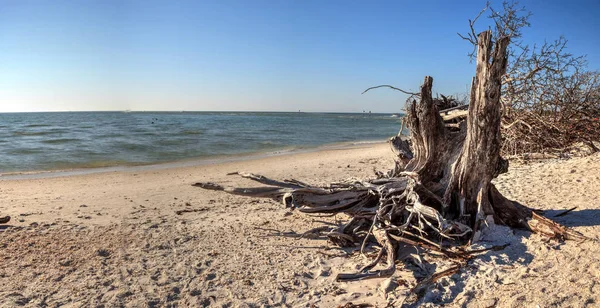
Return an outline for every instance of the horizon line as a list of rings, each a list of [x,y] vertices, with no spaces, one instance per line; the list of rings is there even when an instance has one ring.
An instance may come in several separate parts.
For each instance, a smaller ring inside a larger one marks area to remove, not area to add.
[[[211,110],[68,110],[64,111],[58,110],[60,111],[0,111],[0,114],[34,113],[73,113],[96,112],[110,112],[133,113],[142,113],[146,112],[151,113],[200,113],[202,112],[207,113],[345,113],[368,114],[404,114],[404,112],[377,112],[365,111],[361,112],[351,111],[281,111],[241,111],[227,110],[223,111]]]

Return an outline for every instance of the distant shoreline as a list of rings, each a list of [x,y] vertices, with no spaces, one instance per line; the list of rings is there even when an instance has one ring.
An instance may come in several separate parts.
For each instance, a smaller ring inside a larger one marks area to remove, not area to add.
[[[364,141],[342,142],[326,144],[313,147],[307,147],[291,149],[284,149],[265,152],[258,152],[242,153],[230,155],[217,155],[209,157],[199,157],[180,160],[162,162],[145,164],[126,164],[113,166],[99,167],[84,167],[68,169],[18,171],[12,172],[0,173],[0,181],[15,180],[40,179],[83,175],[112,172],[130,172],[171,169],[200,166],[205,165],[214,165],[232,162],[239,162],[255,160],[278,156],[295,155],[303,153],[309,153],[364,148],[375,145],[387,143],[387,140],[362,140]]]

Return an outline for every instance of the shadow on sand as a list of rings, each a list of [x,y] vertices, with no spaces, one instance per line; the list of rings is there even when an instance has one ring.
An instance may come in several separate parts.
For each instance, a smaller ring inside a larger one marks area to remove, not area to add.
[[[534,255],[528,252],[524,239],[529,238],[532,233],[527,231],[519,230],[513,230],[507,227],[501,226],[495,226],[492,232],[483,236],[481,241],[476,244],[481,247],[487,247],[510,244],[503,249],[495,251],[491,250],[473,256],[473,258],[467,261],[466,265],[461,267],[460,271],[454,275],[442,278],[429,286],[419,294],[412,294],[405,301],[402,307],[419,307],[426,304],[443,305],[453,304],[457,298],[464,290],[470,277],[476,276],[478,272],[483,271],[484,272],[496,267],[514,264],[518,264],[526,266],[533,261]],[[428,275],[433,275],[434,271]],[[436,266],[431,268],[435,270]]]
[[[544,210],[544,216],[557,222],[565,226],[570,227],[583,227],[596,226],[600,225],[600,209],[584,209],[580,210],[576,209],[563,216],[555,216],[562,213],[566,210]]]
[[[525,239],[528,239],[533,233],[523,230],[513,230],[507,227],[501,226],[496,226],[497,230],[490,233],[483,237],[482,245],[485,246],[503,244],[503,242],[511,244],[502,250],[496,251],[488,251],[478,255],[468,262],[470,264],[462,268],[460,277],[454,276],[446,279],[452,279],[452,283],[448,284],[445,288],[438,283],[432,284],[417,302],[405,303],[402,307],[418,307],[427,303],[432,303],[438,305],[450,304],[454,302],[459,294],[464,291],[466,284],[465,278],[472,277],[480,270],[481,264],[488,269],[497,266],[520,264],[526,266],[533,261],[534,255],[528,252],[528,248]],[[567,227],[587,227],[600,225],[600,209],[590,209],[574,210],[562,216],[555,216],[566,211],[564,208],[559,210],[545,210],[543,215]],[[560,243],[555,249],[559,249],[565,243]],[[436,266],[431,268],[435,270]]]

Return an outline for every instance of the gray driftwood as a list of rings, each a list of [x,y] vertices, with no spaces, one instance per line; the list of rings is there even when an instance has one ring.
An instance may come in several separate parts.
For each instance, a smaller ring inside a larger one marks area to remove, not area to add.
[[[560,239],[583,238],[581,235],[535,213],[530,209],[506,198],[491,184],[491,180],[508,169],[508,162],[500,157],[501,93],[501,78],[506,71],[509,37],[499,38],[492,44],[490,30],[478,35],[478,45],[476,75],[472,82],[472,89],[468,111],[460,107],[440,113],[432,96],[433,78],[426,76],[417,101],[413,100],[408,103],[406,121],[410,136],[408,141],[396,136],[389,140],[397,157],[396,167],[387,174],[379,174],[379,178],[363,181],[331,184],[327,187],[316,187],[295,180],[278,181],[251,174],[238,174],[269,186],[254,188],[233,188],[211,183],[197,183],[193,186],[253,197],[264,197],[282,201],[285,206],[307,213],[346,213],[350,218],[349,222],[329,234],[331,241],[341,245],[354,245],[361,240],[363,249],[369,239],[375,239],[382,248],[375,260],[357,273],[340,275],[337,279],[346,280],[388,276],[393,273],[398,243],[437,251],[453,258],[466,258],[467,253],[457,249],[463,243],[478,238],[481,229],[491,222],[529,230]],[[386,269],[375,271],[371,270],[385,255]],[[453,127],[448,127],[447,121],[453,121]]]

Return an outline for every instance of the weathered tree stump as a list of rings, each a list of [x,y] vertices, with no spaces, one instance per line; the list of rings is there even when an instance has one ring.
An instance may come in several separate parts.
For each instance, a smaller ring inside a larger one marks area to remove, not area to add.
[[[367,231],[363,239],[363,249],[371,234],[382,247],[377,258],[358,273],[338,275],[338,279],[343,280],[388,276],[394,273],[398,242],[439,251],[453,258],[464,258],[470,253],[454,248],[470,240],[476,240],[485,224],[495,223],[529,230],[560,239],[583,238],[580,234],[559,225],[535,213],[530,209],[501,195],[490,181],[508,169],[508,162],[500,157],[501,79],[506,70],[508,37],[498,38],[492,46],[491,31],[479,33],[476,75],[473,81],[468,112],[455,108],[465,120],[449,128],[432,97],[433,78],[426,76],[422,86],[419,101],[408,102],[406,120],[410,135],[409,141],[396,136],[390,140],[397,157],[396,167],[386,175],[380,174],[379,178],[358,182],[336,183],[326,187],[316,187],[295,180],[277,181],[257,175],[242,173],[238,174],[269,186],[254,188],[233,188],[211,183],[197,183],[193,186],[247,196],[271,198],[282,201],[286,206],[308,213],[346,213],[351,219],[344,225],[328,234],[333,243],[352,246],[359,238],[358,231]],[[387,268],[377,271],[369,271],[386,255]],[[447,119],[456,121],[456,116]]]

